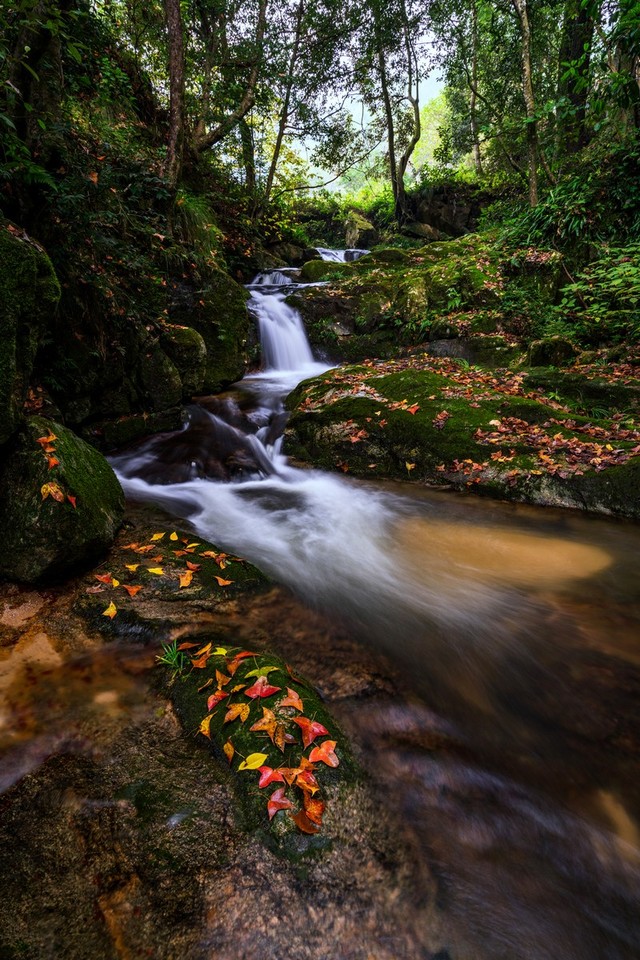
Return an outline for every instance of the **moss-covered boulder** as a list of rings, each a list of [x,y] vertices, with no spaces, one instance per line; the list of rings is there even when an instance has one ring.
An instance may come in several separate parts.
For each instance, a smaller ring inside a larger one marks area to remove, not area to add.
[[[55,311],[60,295],[60,287],[49,258],[39,245],[10,224],[1,224],[0,229],[0,286],[2,293],[0,300],[0,445],[6,442],[18,426],[39,341],[47,322]]]
[[[394,478],[464,489],[512,500],[585,509],[596,512],[640,519],[640,492],[637,483],[640,460],[640,429],[633,418],[615,414],[597,420],[577,413],[558,402],[556,395],[530,390],[524,373],[504,369],[490,371],[453,359],[419,355],[346,368],[303,383],[287,400],[293,412],[285,435],[288,454],[326,469],[339,469],[359,476]]]
[[[560,367],[575,359],[577,352],[575,345],[564,337],[552,336],[533,341],[529,346],[528,359],[529,365],[533,367]]]
[[[374,225],[361,214],[357,211],[351,210],[347,216],[345,223],[345,240],[347,248],[364,249],[368,249],[379,242],[379,235]]]
[[[172,407],[179,403],[182,397],[182,383],[177,369],[175,365],[158,343],[153,343],[141,355],[139,365],[139,373],[144,392],[147,407],[156,411],[162,411]]]
[[[247,347],[252,321],[247,308],[248,292],[220,269],[211,268],[203,282],[203,287],[197,291],[184,289],[181,296],[175,296],[169,312],[171,323],[189,326],[200,334],[206,347],[206,357],[204,375],[201,388],[203,392],[214,392],[240,378],[244,372],[248,359]]]
[[[94,560],[110,546],[124,515],[124,496],[114,473],[102,455],[60,424],[38,417],[28,420],[8,447],[5,461],[0,471],[0,485],[4,493],[0,505],[0,525],[4,533],[3,550],[0,556],[0,575],[6,579],[30,582],[57,579]]]
[[[202,391],[206,369],[207,350],[202,336],[192,328],[173,324],[165,326],[161,340],[162,347],[173,362],[181,378],[184,399],[188,399]]]

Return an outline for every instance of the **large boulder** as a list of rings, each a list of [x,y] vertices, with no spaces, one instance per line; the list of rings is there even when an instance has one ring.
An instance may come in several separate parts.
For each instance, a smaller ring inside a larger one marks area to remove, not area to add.
[[[25,234],[9,224],[0,225],[0,286],[2,293],[0,300],[0,445],[7,441],[19,425],[23,404],[26,397],[38,343],[46,323],[55,310],[60,296],[60,287],[51,263],[43,249]]]
[[[0,471],[0,485],[3,495],[0,505],[0,526],[3,531],[3,549],[0,555],[0,575],[6,579],[30,582],[58,579],[96,559],[111,545],[124,514],[124,496],[115,474],[102,455],[63,426],[42,417],[28,419],[6,450],[7,455]]]
[[[347,248],[365,249],[369,249],[378,243],[380,239],[378,232],[373,224],[356,211],[350,211],[345,222],[345,239]]]

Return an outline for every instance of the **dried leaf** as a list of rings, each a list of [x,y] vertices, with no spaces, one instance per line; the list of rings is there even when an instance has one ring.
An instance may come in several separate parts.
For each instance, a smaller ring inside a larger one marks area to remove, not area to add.
[[[51,444],[54,441],[58,439],[57,436],[51,433],[49,435],[37,438],[36,442],[41,445],[44,446]]]
[[[177,541],[178,539],[178,535],[175,531],[171,533],[169,539],[172,541]]]
[[[231,681],[231,677],[224,674],[217,669],[216,668],[215,675],[218,687],[222,687],[227,685]]]
[[[132,572],[136,571],[140,565],[141,564],[137,563],[135,564],[129,564],[125,565],[126,569],[127,569]]]
[[[286,809],[292,809],[292,803],[285,795],[285,788],[282,787],[275,790],[268,801],[267,808],[270,821],[278,811]]]
[[[240,770],[248,769],[249,770],[259,769],[267,759],[267,755],[262,753],[251,753],[245,760],[241,762],[238,768]]]
[[[112,601],[108,606],[103,612],[102,615],[107,617],[111,619],[116,615],[117,611],[115,604]]]
[[[223,746],[223,751],[228,760],[229,763],[231,763],[233,759],[235,752],[235,748],[230,740],[227,740]]]
[[[218,576],[214,576],[214,578],[217,582],[219,586],[225,586],[229,585],[233,583],[233,581],[224,579],[224,578]]]
[[[56,458],[52,456],[47,456],[48,468],[50,470],[59,465],[60,461]]]
[[[325,808],[325,802],[319,798],[315,798],[305,793],[303,802],[304,806],[304,810],[307,816],[311,821],[319,826],[321,825],[323,815]]]
[[[183,651],[181,650],[191,649],[198,646],[198,644],[191,642],[185,641],[178,646],[178,650]]]
[[[339,759],[335,753],[335,748],[338,741],[332,740],[326,740],[321,745],[314,748],[309,755],[310,762],[322,762],[331,767],[337,767],[339,764]]]
[[[296,785],[304,792],[313,795],[319,790],[320,786],[312,771],[308,769],[299,772],[295,780]]]
[[[157,568],[147,568],[149,573],[160,576],[164,574],[164,570],[160,567],[155,567]]]
[[[167,532],[159,532],[161,533],[157,533],[153,534],[151,538],[150,538],[152,542],[159,541],[163,539],[166,533]]]
[[[180,588],[189,587],[193,578],[193,574],[191,570],[188,570],[179,577],[179,582]]]
[[[201,722],[199,728],[199,732],[205,736],[210,739],[210,724],[213,717],[209,715],[204,718]]]
[[[228,710],[224,718],[224,723],[231,722],[238,719],[243,723],[247,720],[250,710],[249,704],[243,703],[241,704],[233,704]]]
[[[63,502],[65,498],[65,494],[57,483],[44,483],[41,488],[41,495],[43,500],[50,496],[57,502]]]
[[[186,561],[186,565],[189,571],[197,571],[201,569],[201,564],[194,563],[189,561]]]

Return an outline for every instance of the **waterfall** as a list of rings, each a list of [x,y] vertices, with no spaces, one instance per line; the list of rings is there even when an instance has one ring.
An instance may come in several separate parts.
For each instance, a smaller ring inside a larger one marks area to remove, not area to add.
[[[351,262],[356,260],[368,253],[370,251],[363,249],[351,248],[339,250],[335,249],[321,248],[317,247],[317,251],[323,260],[331,262]]]

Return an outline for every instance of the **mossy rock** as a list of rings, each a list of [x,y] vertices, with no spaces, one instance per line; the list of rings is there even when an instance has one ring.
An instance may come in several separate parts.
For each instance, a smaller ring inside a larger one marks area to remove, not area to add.
[[[180,652],[177,643],[165,647],[166,688],[187,733],[212,749],[218,759],[228,762],[238,802],[236,811],[243,827],[280,855],[295,860],[331,847],[331,805],[339,804],[342,790],[361,779],[344,735],[310,684],[293,673],[283,660],[273,653],[246,650],[220,635],[181,639],[181,645],[192,644]],[[267,805],[276,790],[293,806],[277,811],[270,820]],[[309,758],[326,742],[330,763]],[[272,781],[260,789],[259,782],[266,767],[276,772]],[[273,724],[269,730],[250,730],[256,723]],[[311,816],[302,815],[301,828],[292,816],[306,810]],[[309,733],[303,736],[302,722],[306,721]],[[309,723],[320,725],[311,730]]]
[[[463,489],[506,499],[578,508],[640,519],[640,487],[633,487],[638,475],[638,432],[617,421],[598,421],[563,410],[553,398],[533,399],[521,385],[522,375],[509,370],[488,371],[461,365],[451,358],[437,359],[424,354],[363,367],[348,367],[302,383],[286,401],[292,412],[285,434],[285,450],[293,457],[330,470],[339,469],[361,477],[402,479]]]
[[[82,435],[85,440],[100,449],[110,452],[120,449],[141,439],[160,432],[180,430],[184,422],[185,415],[182,407],[177,406],[166,410],[154,413],[135,414],[91,423],[82,430]]]
[[[179,403],[182,397],[182,383],[177,368],[158,344],[154,343],[149,346],[140,357],[139,366],[139,375],[143,387],[146,404],[151,409],[155,411],[162,411],[172,407]]]
[[[552,336],[531,342],[529,347],[528,360],[529,365],[533,367],[546,367],[550,366],[559,367],[565,366],[576,358],[578,351],[572,342],[561,336]]]
[[[345,223],[345,240],[347,248],[360,249],[369,249],[379,242],[379,235],[374,225],[361,214],[357,211],[353,210],[348,213]]]
[[[102,455],[62,425],[39,417],[34,417],[27,421],[10,448],[0,476],[4,496],[0,508],[0,522],[4,531],[4,547],[0,561],[0,575],[8,579],[30,582],[59,579],[95,560],[111,545],[124,514],[124,495],[113,471]],[[37,441],[52,434],[56,437],[47,444]]]
[[[60,296],[60,286],[49,258],[41,247],[11,225],[0,224],[0,286],[2,290],[0,301],[0,446],[7,441],[19,424],[40,337],[55,312]]]
[[[347,275],[351,272],[351,265],[346,263],[318,260],[311,260],[303,264],[300,275],[300,281],[306,283],[315,283],[326,280]]]
[[[201,335],[207,350],[202,392],[215,392],[243,376],[248,360],[247,347],[252,321],[247,308],[248,292],[220,269],[211,268],[205,278],[201,290],[189,292],[172,304],[169,314],[171,322],[193,328]]]
[[[161,339],[161,345],[175,366],[182,382],[183,399],[189,399],[202,391],[205,378],[207,354],[207,349],[203,338],[197,331],[189,327],[172,324],[168,324],[164,327]]]

